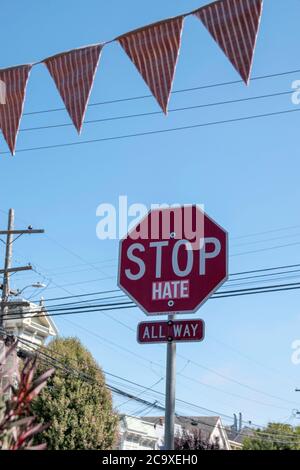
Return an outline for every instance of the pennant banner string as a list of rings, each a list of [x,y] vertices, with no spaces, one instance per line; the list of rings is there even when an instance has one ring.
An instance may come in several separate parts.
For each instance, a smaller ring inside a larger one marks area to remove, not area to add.
[[[0,128],[12,154],[15,152],[16,141],[23,109],[27,83],[31,69],[35,65],[43,63],[47,68],[55,84],[76,129],[80,133],[101,54],[103,47],[112,42],[118,42],[137,69],[153,94],[162,110],[166,115],[181,44],[183,25],[185,17],[193,15],[199,19],[220,47],[247,85],[249,82],[253,59],[262,12],[263,0],[218,0],[190,12],[133,30],[106,42],[87,46],[60,53],[37,62],[4,69],[0,69]]]
[[[179,18],[183,18],[194,15],[204,9],[219,3],[221,3],[225,0],[217,0],[216,2],[210,3],[203,6],[192,11],[184,13],[180,15],[173,17],[168,18],[155,23],[152,23],[143,27],[141,27],[137,29],[129,31],[110,40],[104,41],[100,43],[94,45],[100,45],[103,47],[107,45],[116,41],[119,41],[120,38],[129,34],[134,33],[154,25],[157,25],[166,21],[173,20],[175,20]],[[46,59],[41,59],[30,64],[32,67],[40,64],[44,63]],[[90,47],[92,45],[89,45],[85,46],[80,46],[79,49],[86,47]],[[64,51],[61,53],[67,52],[71,52],[69,51]],[[247,1],[251,2],[254,0],[249,0]],[[263,0],[260,1],[263,2]]]

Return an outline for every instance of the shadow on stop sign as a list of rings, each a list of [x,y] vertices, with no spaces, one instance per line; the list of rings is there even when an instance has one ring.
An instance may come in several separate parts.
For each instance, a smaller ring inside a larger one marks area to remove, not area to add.
[[[118,286],[148,315],[183,313],[193,313],[227,280],[227,260],[228,254],[227,243],[228,239],[227,232],[197,206],[183,207],[153,210],[120,241]]]

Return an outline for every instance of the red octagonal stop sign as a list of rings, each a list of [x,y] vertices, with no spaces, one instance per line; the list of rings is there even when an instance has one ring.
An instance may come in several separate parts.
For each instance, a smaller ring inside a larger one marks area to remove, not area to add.
[[[118,285],[148,315],[184,313],[194,313],[227,278],[227,232],[197,206],[185,206],[183,207],[152,210],[143,220],[134,227],[120,243]]]

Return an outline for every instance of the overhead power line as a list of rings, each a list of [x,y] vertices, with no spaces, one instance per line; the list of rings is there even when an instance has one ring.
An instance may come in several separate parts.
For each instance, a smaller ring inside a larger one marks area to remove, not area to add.
[[[101,268],[107,270],[107,269],[116,267],[117,263],[117,258],[113,258],[109,260],[97,261],[92,263],[92,265],[87,261],[83,263],[75,265],[63,266],[47,269],[49,274],[51,271],[51,276],[65,276],[76,273],[81,273],[89,271],[92,269],[99,271],[98,265],[101,265]],[[300,233],[296,233],[273,238],[268,238],[247,242],[245,243],[231,244],[231,248],[238,248],[242,246],[262,244],[269,244],[269,242],[277,240],[288,239],[297,237],[298,238],[300,237]],[[281,248],[282,246],[271,247],[274,249]],[[79,269],[75,269],[69,270],[72,268],[81,268]],[[230,237],[230,241],[235,238]]]
[[[295,273],[299,273],[300,271],[299,269],[295,269],[297,270],[283,271],[275,272],[271,273],[258,275],[250,276],[243,277],[234,279],[230,279],[226,282],[235,282],[233,283],[239,282],[245,280],[254,279],[258,280],[257,279],[268,277],[268,279],[274,276],[287,275],[289,275]]]
[[[83,294],[76,294],[68,296],[58,297],[48,299],[44,299],[44,303],[45,302],[60,300],[65,300],[73,298],[79,298],[93,296],[95,295],[113,293],[120,292],[120,289],[113,289],[111,290],[99,291],[91,293]],[[40,300],[38,299],[33,299],[32,302],[37,302]]]
[[[270,267],[253,270],[251,270],[240,272],[230,274],[231,277],[234,276],[244,275],[258,273],[266,272],[285,269],[289,269],[293,268],[300,267],[300,266],[299,262],[298,264],[287,265],[283,265],[274,267]]]
[[[236,80],[232,81],[222,82],[216,83],[203,85],[175,90],[171,92],[172,95],[177,94],[197,91],[209,89],[214,88],[224,87],[244,83],[243,80]],[[88,107],[92,107],[112,104],[117,103],[134,101],[146,99],[153,98],[153,94],[143,95],[109,100],[91,103],[89,103]],[[273,78],[281,77],[295,74],[300,72],[300,69],[296,69],[294,70],[286,71],[277,73],[269,74],[262,75],[251,78],[251,82],[263,80]],[[32,115],[55,112],[65,111],[65,107],[56,108],[33,111],[24,113],[24,115]]]
[[[278,400],[282,402],[287,403],[298,406],[298,402],[296,402],[284,399],[282,397],[271,394],[263,390],[259,390],[246,383],[239,381],[230,377],[210,368],[209,372],[219,377],[221,376],[222,379],[240,386],[247,389],[268,397]],[[86,332],[90,334],[98,340],[98,341],[108,343],[107,339],[102,337],[94,331],[80,325],[69,320],[65,320],[65,321]],[[152,364],[160,368],[163,366],[161,364],[149,359],[145,358],[136,352],[126,349],[125,352],[131,354],[135,357],[135,361],[138,358],[145,362],[149,364],[152,370]],[[206,368],[203,365],[195,360],[192,361],[188,358],[181,354],[177,354],[180,358],[192,365],[196,365],[196,363],[199,367]],[[111,341],[109,341],[109,344],[113,344],[118,349],[124,350],[125,349],[118,344]],[[125,326],[135,334],[135,329],[127,325]],[[224,390],[219,390],[223,392],[224,394]],[[160,348],[163,350],[163,347]]]
[[[273,246],[260,249],[253,250],[242,252],[234,253],[229,256],[233,257],[240,256],[250,254],[258,253],[262,252],[271,251],[275,249],[285,248],[289,247],[296,246],[300,245],[300,242],[296,242],[292,243]]]
[[[258,282],[264,284],[271,281],[283,281],[298,278],[300,277],[300,274],[294,275],[288,275],[291,273],[300,273],[300,270],[292,270],[290,271],[280,272],[257,276],[250,276],[242,278],[230,279],[222,286],[222,289],[230,283],[228,282],[235,283],[230,285],[233,287],[243,287],[248,285],[252,285]],[[76,306],[83,305],[87,307],[96,307],[95,302],[101,302],[116,299],[126,299],[127,297],[120,289],[116,289],[112,291],[121,295],[113,295],[106,297],[101,297],[87,298],[84,300],[75,300],[71,302],[63,302],[55,305],[51,305],[46,309],[50,312],[52,308],[63,307]],[[96,292],[87,294],[81,294],[79,298],[95,295],[102,295],[106,291],[100,292]],[[216,292],[216,296],[221,294],[225,291],[221,290]],[[269,287],[265,285],[261,287],[257,286],[255,290],[259,287],[260,288],[265,289]],[[74,296],[67,296],[67,299],[77,298],[75,294]],[[58,297],[58,298],[50,299],[47,301],[54,300],[60,300],[63,298]],[[255,279],[255,280],[244,282],[240,282],[248,279]],[[282,275],[279,277],[274,277],[278,275]]]
[[[88,375],[68,366],[62,365],[55,359],[51,358],[51,356],[45,354],[35,350],[36,349],[31,350],[38,356],[41,361],[51,366],[53,366],[57,369],[71,375],[74,375],[87,383],[99,386],[101,385],[93,377],[89,377]],[[144,404],[148,405],[150,403],[144,399],[127,392],[116,387],[108,384],[106,384],[106,388],[112,392],[126,398],[133,399],[138,402]],[[163,411],[164,407],[155,404],[155,407]]]
[[[53,241],[54,241],[62,248],[83,261],[84,261],[84,265],[87,265],[94,268],[98,270],[95,265],[99,263],[92,263],[83,259],[83,258],[74,252],[70,251],[70,249],[63,246],[61,243],[54,240],[49,237]],[[48,278],[48,283],[47,289],[50,290],[50,289],[59,288],[63,290],[71,296],[75,294],[69,291],[62,286],[57,284],[52,280]],[[248,236],[255,236],[263,234],[272,232],[276,232],[284,230],[288,230],[292,229],[299,228],[299,226],[290,226],[288,227],[280,227],[280,228],[253,234],[249,234]],[[33,270],[43,277],[44,280],[48,277],[41,273],[33,267],[32,268]],[[85,282],[89,283],[93,282],[97,282],[102,279],[93,279],[95,280],[81,281],[80,283]],[[292,276],[286,276],[284,277],[278,278],[278,280],[292,279]],[[235,276],[241,274],[246,274],[245,273],[231,273],[229,277]],[[276,268],[288,268],[295,267],[294,265],[290,266],[282,266]],[[49,283],[53,284],[56,286],[49,289]],[[246,285],[249,283],[235,284],[237,286],[242,285]],[[64,286],[74,285],[78,284],[77,282],[72,284],[67,284]],[[7,214],[7,211],[0,209],[1,212]],[[233,282],[237,280],[231,279],[227,282]],[[272,249],[283,247],[279,246],[277,247],[272,247]],[[270,274],[271,278],[273,275]],[[254,272],[257,271],[258,270],[254,270]],[[293,277],[298,277],[297,275]],[[259,279],[259,276],[256,277]],[[270,270],[272,269],[274,268],[270,268]],[[286,273],[281,273],[284,274]]]
[[[98,335],[96,332],[82,326],[82,325],[66,319],[64,321],[82,330],[96,338],[96,339],[102,343],[108,343],[107,339]],[[146,359],[141,356],[133,351],[126,350],[126,352],[131,354],[136,358],[137,357],[149,363],[152,371],[152,364],[160,368],[161,364]],[[131,331],[135,334],[136,330],[132,327],[125,323],[121,322],[112,316],[108,316],[115,322],[120,324],[127,329]],[[109,341],[109,344],[114,344],[115,348],[122,349],[119,344]],[[246,356],[247,360],[251,360],[253,362],[257,363],[257,361],[250,357]],[[183,356],[182,357],[186,361],[189,365],[191,360]],[[259,363],[261,367],[269,369],[269,367],[263,364]],[[231,381],[231,378],[226,376],[226,380]],[[289,401],[289,403],[296,404],[298,407],[298,403]],[[278,379],[279,372],[275,370]],[[244,356],[245,355],[236,350],[235,351]],[[294,386],[294,379],[292,379],[291,382]],[[277,397],[282,401],[286,402],[287,401]],[[223,346],[229,346],[223,343]],[[261,393],[264,395],[267,393],[263,392]],[[215,373],[212,369],[210,372]],[[218,376],[219,372],[215,371]],[[231,346],[230,349],[234,349]],[[247,384],[247,388],[249,387]]]
[[[269,293],[287,291],[296,290],[300,289],[300,286],[296,287],[282,288],[273,289],[259,290],[250,291],[252,290],[250,288],[248,292],[240,292],[242,293],[224,295],[212,296],[211,298],[217,299],[224,298],[235,297],[239,296],[252,295]]]
[[[275,93],[256,96],[238,99],[228,100],[204,104],[195,105],[176,108],[168,110],[168,113],[173,113],[199,109],[238,103],[253,101],[261,99],[265,99],[275,97],[289,95],[293,94],[296,90],[291,90],[293,91],[288,91]],[[121,120],[129,119],[152,116],[161,115],[161,111],[156,111],[152,112],[138,113],[126,115],[113,116],[111,117],[88,120],[84,122],[85,125]],[[22,128],[21,127],[20,132],[36,131],[38,130],[53,129],[65,127],[73,127],[73,123],[60,123],[60,124]]]
[[[234,294],[244,292],[248,292],[279,288],[290,287],[296,287],[294,286],[300,287],[300,283],[291,283],[287,284],[276,284],[267,286],[250,288],[233,290],[219,291],[215,293],[212,297],[218,297],[219,295],[230,294]],[[78,310],[86,308],[90,306],[80,306],[72,307],[72,303],[68,303],[70,304],[65,304],[65,308],[60,304],[53,305],[47,308],[47,312],[58,311]],[[105,304],[89,305],[95,308],[103,306],[111,306],[116,304],[114,303],[110,304]],[[123,298],[127,299],[127,297],[124,293],[120,296],[114,296],[117,298]],[[110,299],[110,298],[104,298],[98,300],[103,300]],[[134,303],[131,300],[130,303]],[[120,290],[117,292],[121,292]]]
[[[251,398],[245,397],[239,394],[225,390],[223,390],[217,387],[210,384],[208,384],[199,380],[194,377],[190,377],[186,375],[179,372],[178,371],[177,375],[184,378],[185,379],[200,385],[224,394],[250,402],[257,404],[261,406],[273,408],[290,411],[290,408],[285,407],[268,403],[262,402],[258,400]]]
[[[282,265],[274,267],[270,267],[252,270],[243,271],[230,274],[230,277],[242,276],[243,275],[259,273],[274,271],[285,269],[290,269],[300,267],[299,262],[298,264],[286,265]],[[73,294],[68,296],[64,296],[44,299],[45,302],[60,300],[65,300],[74,298],[78,298],[89,297],[97,295],[107,294],[120,292],[120,289],[111,289],[113,290],[97,291],[93,292],[84,294]],[[40,299],[33,299],[32,302],[38,302]],[[279,273],[274,273],[277,274]]]
[[[286,115],[300,112],[300,108],[292,109],[267,113],[248,116],[224,120],[196,124],[192,125],[182,126],[166,129],[159,129],[155,130],[122,135],[85,140],[73,142],[46,145],[42,146],[24,148],[18,150],[19,153],[23,152],[61,148],[90,144],[112,141],[129,139],[133,138],[149,136],[196,129],[213,126],[240,122],[282,115]],[[7,151],[2,154],[11,154]]]
[[[49,291],[58,288],[63,290],[67,293],[71,295],[73,295],[73,293],[64,288],[68,287],[75,286],[86,284],[98,283],[108,279],[115,280],[116,276],[115,275],[111,275],[111,276],[96,278],[69,283],[63,284],[59,284],[52,282],[54,281],[50,282],[56,287],[47,287],[48,292]],[[280,246],[278,247],[273,247],[270,249],[274,250],[273,249],[281,248],[284,246]],[[233,280],[229,280],[225,282],[227,283],[226,284],[229,282],[233,282]],[[33,271],[37,272],[33,266],[32,268]],[[240,255],[244,255],[246,253],[240,253]],[[289,274],[288,270],[285,274]],[[236,282],[240,279],[235,279]],[[43,275],[40,272],[39,275]],[[46,276],[43,276],[44,280]],[[287,279],[289,278],[288,276]]]
[[[59,307],[62,311],[66,309],[60,307],[70,307],[75,306],[76,308],[82,305],[81,309],[82,308],[95,307],[103,306],[102,302],[117,299],[125,299],[129,298],[119,289],[116,289],[113,291],[121,295],[114,295],[107,297],[102,297],[88,298],[84,300],[75,300],[72,302],[68,302],[51,305],[45,309],[49,312],[56,311]],[[289,279],[299,278],[298,274],[297,276],[286,276],[273,279],[267,278],[269,279],[260,279],[256,282],[265,283],[271,280],[279,280],[281,281]],[[238,283],[240,279],[236,279],[231,281],[236,283],[231,285],[232,287],[245,286],[250,284],[253,285],[256,281]],[[96,292],[89,294],[80,294],[79,298],[95,295],[101,295],[105,292]],[[253,288],[256,292],[257,289],[269,289],[269,286],[257,286]],[[219,290],[221,291],[216,292],[215,295],[218,296],[228,291]],[[75,295],[73,296],[67,296],[68,299],[76,298],[79,297]],[[256,276],[249,276],[249,279],[256,278]],[[61,300],[61,297],[56,297],[58,298],[52,300]],[[274,276],[277,274],[274,273],[267,276]],[[100,304],[95,304],[95,302],[101,302]],[[261,278],[258,275],[257,278]],[[242,279],[248,279],[247,277]],[[247,287],[247,292],[249,289]]]
[[[87,329],[75,324],[77,326],[81,328],[82,328],[88,332],[89,332],[94,335],[98,337],[97,333],[96,335],[95,332],[92,332]],[[226,380],[231,380],[230,378],[226,377]],[[146,361],[149,362],[151,365],[152,363],[152,361],[148,361],[150,360]],[[287,401],[285,400],[284,400],[280,398],[278,398],[282,401]],[[111,374],[110,374],[105,371],[108,375],[113,375]],[[265,392],[261,392],[264,394],[265,396]],[[119,348],[119,345],[115,345],[118,346]],[[135,355],[135,353],[132,354]],[[211,372],[213,372],[212,370]]]
[[[26,311],[27,318],[35,318],[51,316],[57,316],[81,314],[102,312],[132,308],[137,308],[137,305],[131,301],[127,301],[123,302],[120,302],[96,305],[92,306],[67,308],[57,308],[37,311],[37,310]],[[286,284],[243,289],[239,289],[231,291],[222,291],[211,296],[210,299],[217,299],[249,295],[287,291],[300,289],[300,283],[292,283],[290,284]],[[21,313],[11,313],[6,315],[5,320],[25,318]],[[30,316],[27,314],[33,314]]]
[[[64,362],[60,361],[56,358],[51,357],[50,355],[38,350],[38,351],[34,348],[30,348],[27,340],[20,339],[20,341],[27,345],[32,352],[38,355],[45,362],[68,374],[74,375],[84,381],[97,385],[103,385],[98,383],[96,379],[87,375],[86,373],[69,366],[66,366]],[[157,409],[164,410],[163,406],[157,404],[157,402],[152,403],[140,397],[116,388],[115,386],[107,385],[107,388],[113,392],[123,396],[127,396],[129,398]],[[192,406],[192,407],[210,412],[226,418],[232,420],[232,416],[226,415],[213,410],[208,409],[181,399],[177,399],[176,401],[185,405]],[[264,435],[265,438],[270,437],[274,440],[282,437],[292,439],[288,441],[284,441],[290,443],[295,439],[299,439],[298,436],[286,433],[282,433],[275,436],[267,432],[261,431],[261,439]],[[146,393],[149,387],[145,387],[135,382],[130,381],[119,376],[115,376],[122,380],[138,387],[142,387]],[[155,393],[164,396],[162,392],[155,391]],[[201,418],[196,419],[201,423]],[[107,374],[113,376],[115,374]],[[240,433],[241,436],[244,433]]]
[[[260,287],[248,288],[244,289],[220,291],[216,292],[212,297],[217,297],[220,295],[227,294],[231,294],[247,292],[258,291],[268,289],[284,288],[289,287],[293,287],[297,286],[300,287],[300,283],[290,283],[288,284],[278,284]]]
[[[285,231],[289,231],[289,235],[284,236],[283,238],[290,238],[296,235],[290,235],[290,231],[294,229],[300,229],[300,224],[295,226],[291,226],[283,227],[271,230],[248,234],[242,235],[244,236],[234,237],[230,236],[230,240],[236,240],[246,238],[250,238],[260,236],[267,234],[280,232]],[[58,267],[48,269],[48,272],[51,272],[51,275],[59,274],[61,270],[86,266],[90,266],[92,264],[88,261],[82,259],[82,263],[74,265],[75,264],[64,266],[56,266]],[[107,263],[115,262],[110,266],[113,266],[117,260],[116,258],[111,258],[106,260],[96,261],[91,262],[95,266],[100,264],[102,265],[106,264],[105,268],[106,267],[110,267]],[[78,258],[78,255],[74,252],[72,252],[59,242],[60,249],[61,248]],[[264,239],[266,240],[261,240],[261,242],[268,242],[272,239]],[[7,215],[7,211],[0,209],[0,211]],[[77,271],[69,271],[65,274],[70,274]],[[51,236],[50,241],[57,243]],[[240,273],[235,273],[230,275],[236,275]],[[49,235],[47,238],[49,239]],[[279,268],[282,269],[282,267]]]
[[[240,395],[222,390],[198,380],[193,377],[189,377],[178,372],[178,375],[184,378],[189,380],[194,381],[202,385],[216,390],[219,392],[231,395],[242,399],[248,401],[265,406],[283,409],[288,409],[286,408],[280,407],[276,405],[273,405],[269,403],[263,403],[257,400],[254,400],[250,398],[244,397]],[[42,350],[42,352],[47,351],[49,355],[50,352],[64,359],[66,359],[65,355],[61,353],[52,351],[43,346],[39,346],[38,349],[39,351]],[[33,349],[37,347],[35,343],[27,339],[24,339],[25,342],[29,344]],[[104,370],[104,373],[109,376],[120,378],[120,377],[114,375]],[[68,362],[70,361],[74,363],[77,361],[68,358]],[[158,382],[155,383],[155,385],[159,383],[163,378],[160,378]],[[23,340],[21,337],[19,341],[23,342]],[[284,400],[280,398],[281,401],[286,401]],[[264,394],[264,392],[260,392]],[[278,397],[275,398],[278,399]]]
[[[246,278],[240,280],[239,278],[231,281],[230,288],[242,287],[253,286],[253,285],[262,284],[262,287],[266,287],[266,284],[270,282],[285,282],[289,281],[294,280],[300,281],[300,272],[298,269],[294,274],[287,272],[282,274],[277,277],[275,273],[269,274],[267,278],[263,278],[259,277],[255,278],[252,278],[252,280],[245,280]],[[230,279],[224,284],[224,288],[229,286]],[[220,294],[223,291],[219,291]]]

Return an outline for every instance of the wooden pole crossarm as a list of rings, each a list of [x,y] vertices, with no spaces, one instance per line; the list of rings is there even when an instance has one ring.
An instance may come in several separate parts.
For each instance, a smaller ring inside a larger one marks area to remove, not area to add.
[[[4,269],[0,269],[0,274],[4,274],[7,273],[23,271],[32,270],[32,266],[30,264],[29,266],[21,267],[12,268]]]
[[[29,229],[27,230],[0,230],[0,235],[5,235],[12,234],[16,235],[27,234],[34,234],[45,233],[45,231],[41,229]]]
[[[1,305],[7,307],[28,307],[30,306],[30,302],[26,301],[19,301],[21,302],[15,301],[9,301],[7,302],[2,302]]]

